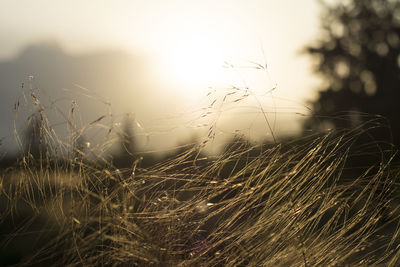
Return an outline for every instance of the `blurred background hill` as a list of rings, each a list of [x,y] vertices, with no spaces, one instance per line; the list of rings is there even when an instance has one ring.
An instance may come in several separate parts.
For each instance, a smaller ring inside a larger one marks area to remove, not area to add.
[[[144,60],[127,52],[119,51],[110,51],[79,55],[68,55],[56,41],[33,44],[28,46],[24,49],[13,59],[0,62],[0,86],[1,90],[0,107],[1,116],[0,123],[2,125],[0,134],[3,139],[3,149],[10,151],[15,150],[15,145],[13,131],[13,120],[17,118],[14,109],[17,103],[22,106],[31,100],[31,91],[38,95],[45,106],[49,107],[53,105],[67,115],[73,102],[75,103],[80,114],[81,125],[91,122],[103,114],[114,113],[116,117],[115,122],[119,122],[118,114],[122,115],[125,111],[134,113],[138,121],[148,121],[154,118],[155,114],[159,115],[162,108],[162,103],[173,103],[173,98],[166,96],[160,98],[156,90],[156,86],[149,75],[149,71]],[[27,123],[26,118],[32,110],[26,107],[19,110],[17,124],[18,130],[23,131]],[[53,114],[49,114],[49,118],[54,124],[66,122]],[[60,136],[66,133],[60,132]]]

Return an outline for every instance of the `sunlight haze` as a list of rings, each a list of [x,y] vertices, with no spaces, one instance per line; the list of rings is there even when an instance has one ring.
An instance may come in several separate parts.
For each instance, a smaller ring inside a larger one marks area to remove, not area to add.
[[[306,100],[313,98],[315,87],[318,81],[311,73],[310,59],[299,52],[316,37],[318,32],[318,6],[315,0],[297,1],[265,1],[257,0],[235,1],[129,1],[125,0],[111,1],[80,1],[76,0],[66,1],[29,0],[15,1],[6,0],[0,3],[0,34],[7,37],[2,39],[2,48],[0,52],[0,59],[5,60],[13,59],[27,44],[56,40],[69,54],[89,54],[97,51],[124,50],[145,60],[147,73],[141,76],[159,91],[158,99],[171,94],[177,103],[168,103],[158,100],[153,104],[163,106],[161,117],[176,116],[177,111],[183,113],[202,108],[207,103],[206,96],[209,91],[232,86],[247,86],[258,95],[265,96],[273,87],[274,107],[269,106],[265,109],[285,116],[283,125],[279,126],[279,120],[275,122],[277,131],[286,131],[291,134],[300,128],[295,112],[304,113]],[[129,110],[129,94],[119,100],[117,96],[122,89],[118,89],[109,96],[119,112],[138,112]],[[238,127],[246,129],[249,125],[244,120],[238,123]],[[265,71],[255,70],[256,63],[267,67]],[[257,100],[260,105],[271,105],[263,100]],[[254,122],[260,118],[250,118]],[[245,105],[252,105],[251,101]]]

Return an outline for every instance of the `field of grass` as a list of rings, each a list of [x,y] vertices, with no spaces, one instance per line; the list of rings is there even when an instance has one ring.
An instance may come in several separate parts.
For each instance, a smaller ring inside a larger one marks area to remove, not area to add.
[[[26,152],[12,167],[1,170],[0,183],[0,265],[17,264],[29,266],[233,266],[310,266],[377,265],[398,266],[400,262],[400,226],[399,183],[400,169],[395,149],[383,143],[365,141],[370,129],[367,124],[345,131],[333,131],[281,143],[254,145],[240,139],[231,142],[220,156],[208,156],[202,152],[202,145],[191,148],[164,161],[150,166],[144,166],[140,158],[125,168],[118,168],[101,156],[88,156],[76,146],[76,152],[56,157],[57,141],[42,112],[42,122],[40,126],[42,139],[50,144],[35,156]]]

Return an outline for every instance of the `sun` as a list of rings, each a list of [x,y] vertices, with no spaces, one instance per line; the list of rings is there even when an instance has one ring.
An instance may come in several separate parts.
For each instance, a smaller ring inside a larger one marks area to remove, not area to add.
[[[215,83],[221,80],[223,73],[224,56],[222,46],[217,40],[209,37],[194,33],[176,39],[172,42],[166,52],[164,65],[168,74],[177,82],[189,87],[193,87],[197,88],[201,86],[204,87],[210,86]]]

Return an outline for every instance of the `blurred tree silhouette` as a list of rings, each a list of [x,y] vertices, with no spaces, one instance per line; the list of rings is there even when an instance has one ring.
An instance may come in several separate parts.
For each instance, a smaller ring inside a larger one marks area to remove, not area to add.
[[[45,146],[43,140],[43,136],[42,129],[43,131],[42,120],[39,112],[35,112],[29,117],[28,122],[27,128],[25,130],[24,139],[24,143],[25,151],[23,152],[25,156],[30,155],[33,159],[38,160],[42,157],[45,150]]]
[[[79,162],[83,161],[84,158],[87,152],[87,147],[88,149],[89,144],[86,140],[83,135],[79,133],[76,137],[73,138],[72,154],[74,161],[78,161]]]
[[[114,162],[116,166],[121,167],[131,167],[133,163],[137,156],[136,153],[136,149],[135,138],[133,130],[133,119],[128,113],[124,119],[122,123],[122,129],[119,134],[120,142],[120,149],[118,154],[114,158]]]
[[[322,19],[322,34],[320,40],[305,49],[316,61],[315,72],[323,77],[325,82],[316,100],[312,103],[313,117],[306,122],[305,128],[319,129],[328,127],[345,128],[355,126],[364,120],[363,114],[375,114],[383,116],[389,123],[392,133],[390,141],[400,145],[400,68],[400,0],[368,0],[362,1],[350,0],[331,4],[326,1],[320,1],[324,11]],[[381,131],[379,138],[388,138]],[[347,120],[344,114],[349,115]]]

